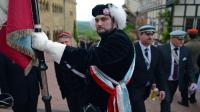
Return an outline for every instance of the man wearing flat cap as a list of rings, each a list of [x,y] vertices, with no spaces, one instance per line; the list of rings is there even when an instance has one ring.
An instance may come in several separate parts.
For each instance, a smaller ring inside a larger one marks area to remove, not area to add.
[[[195,83],[197,83],[199,75],[199,68],[197,64],[198,57],[200,54],[200,49],[199,51],[200,47],[200,42],[197,38],[198,34],[198,30],[196,28],[192,28],[187,30],[188,35],[191,40],[184,45],[189,49],[189,50],[191,54],[193,67],[193,71],[195,76]],[[195,95],[195,94],[194,90],[192,95],[191,93],[189,100],[191,104],[192,102],[192,104],[197,102]]]
[[[162,56],[164,60],[164,62],[162,66],[164,68],[166,75],[167,80],[166,85],[166,95],[165,99],[161,102],[161,112],[171,112],[171,108],[170,106],[173,100],[173,98],[178,86],[181,93],[181,96],[186,99],[182,99],[181,103],[180,101],[179,103],[183,105],[188,106],[188,101],[187,96],[188,91],[187,86],[188,88],[188,82],[190,82],[192,88],[195,88],[194,77],[192,70],[192,65],[191,56],[187,48],[183,46],[184,42],[184,39],[187,33],[181,30],[175,30],[170,33],[170,39],[169,43],[159,46],[160,51]]]
[[[155,33],[155,27],[151,25],[143,25],[138,29],[139,33],[139,41],[135,43],[134,44],[136,51],[136,56],[137,54],[136,61],[135,69],[133,75],[133,76],[130,82],[130,86],[128,86],[130,97],[133,109],[133,111],[138,112],[146,112],[144,101],[149,97],[150,92],[152,88],[153,83],[157,83],[156,84],[160,91],[159,95],[161,100],[164,99],[165,95],[164,88],[164,80],[165,80],[161,65],[162,64],[160,58],[161,60],[160,54],[158,49],[152,45],[154,33]]]
[[[95,6],[92,10],[92,14],[94,17],[93,25],[95,26],[96,31],[101,38],[101,40],[97,47],[93,47],[89,49],[77,48],[72,47],[62,44],[48,40],[47,36],[43,33],[33,33],[32,43],[32,47],[38,50],[48,52],[53,58],[57,63],[68,65],[75,69],[86,69],[90,67],[90,75],[85,75],[90,79],[89,90],[86,96],[90,95],[90,105],[87,106],[86,111],[92,105],[97,108],[91,111],[92,112],[98,111],[105,112],[105,111],[112,112],[132,112],[128,92],[126,86],[131,78],[135,63],[134,50],[134,48],[126,33],[121,30],[126,26],[126,13],[121,7],[117,7],[111,4],[102,4]]]

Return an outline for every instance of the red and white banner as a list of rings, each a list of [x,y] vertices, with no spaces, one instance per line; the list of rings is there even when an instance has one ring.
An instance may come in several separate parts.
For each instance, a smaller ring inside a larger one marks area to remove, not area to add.
[[[17,64],[23,69],[24,69],[26,74],[27,74],[32,66],[32,57],[34,57],[34,52],[31,47],[31,33],[33,30],[33,24],[32,11],[31,0],[0,0],[0,48],[0,52],[2,52],[3,53]]]

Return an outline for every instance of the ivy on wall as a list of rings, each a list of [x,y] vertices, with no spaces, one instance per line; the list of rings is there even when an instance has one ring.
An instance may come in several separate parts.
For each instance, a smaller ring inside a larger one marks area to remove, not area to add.
[[[172,20],[171,13],[167,8],[165,11],[159,14],[159,19],[164,22],[163,29],[161,32],[162,37],[161,38],[161,42],[164,43],[170,38],[170,35],[169,34],[172,30]]]

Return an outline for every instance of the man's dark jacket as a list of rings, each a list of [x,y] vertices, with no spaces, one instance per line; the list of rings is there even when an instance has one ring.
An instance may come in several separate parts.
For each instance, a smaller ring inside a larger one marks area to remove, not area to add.
[[[55,67],[56,76],[58,84],[60,88],[61,94],[63,99],[66,98],[67,100],[67,102],[70,112],[81,112],[81,111],[83,108],[83,106],[87,105],[88,101],[87,102],[89,95],[88,96],[84,95],[87,94],[87,79],[80,77],[74,73],[68,68],[67,69],[66,64],[60,64],[54,63]],[[86,70],[80,70],[78,71],[85,74]]]
[[[192,69],[193,71],[192,66],[193,68],[192,63],[191,56],[189,50],[184,46],[182,47],[180,47],[180,51],[179,68],[178,80],[179,84],[179,90],[181,90],[185,88],[185,86],[188,82],[189,81],[190,83],[194,82],[194,75]],[[171,69],[171,50],[170,43],[167,43],[167,44],[160,46],[159,47],[160,50],[164,60],[163,66],[166,74],[166,79],[168,79],[170,75]]]
[[[118,81],[122,80],[129,68],[133,59],[134,51],[132,43],[129,39],[128,36],[121,30],[115,29],[109,33],[105,33],[100,35],[101,39],[101,41],[98,47],[94,47],[89,49],[74,48],[70,47],[66,47],[63,55],[61,59],[61,63],[67,62],[75,68],[77,69],[82,68],[83,70],[83,68],[87,69],[90,65],[95,65],[99,68],[106,74],[117,81]],[[99,106],[101,110],[105,111],[107,109],[107,105],[109,94],[104,90],[91,78],[90,87],[91,89],[87,92],[92,92],[91,95],[90,100],[94,105]]]
[[[151,88],[153,83],[156,83],[158,88],[163,91],[165,90],[164,85],[166,80],[164,75],[165,75],[162,68],[162,58],[161,58],[159,50],[155,47],[154,46],[150,46],[151,52],[151,60],[150,67],[147,71],[147,65],[146,67],[145,61],[140,44],[139,43],[139,42],[134,43],[134,44],[136,51],[136,61],[134,73],[129,85],[128,84],[129,93],[130,97],[133,102],[137,102],[138,101],[142,102],[147,99],[150,93]],[[134,104],[132,104],[132,105],[134,109]],[[137,107],[135,108],[140,108],[138,107]],[[148,86],[147,84],[148,82]]]

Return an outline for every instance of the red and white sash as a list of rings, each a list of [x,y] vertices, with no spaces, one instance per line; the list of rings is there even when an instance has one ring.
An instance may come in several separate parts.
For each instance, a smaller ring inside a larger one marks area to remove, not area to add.
[[[134,49],[134,57],[129,69],[127,72],[125,76],[122,80],[118,82],[113,79],[101,71],[98,67],[94,66],[90,66],[90,71],[91,75],[96,82],[98,84],[106,91],[110,94],[110,96],[108,102],[108,107],[107,112],[132,112],[131,107],[128,90],[127,90],[126,86],[130,80],[133,74],[133,73],[135,66],[136,55],[135,48]]]

